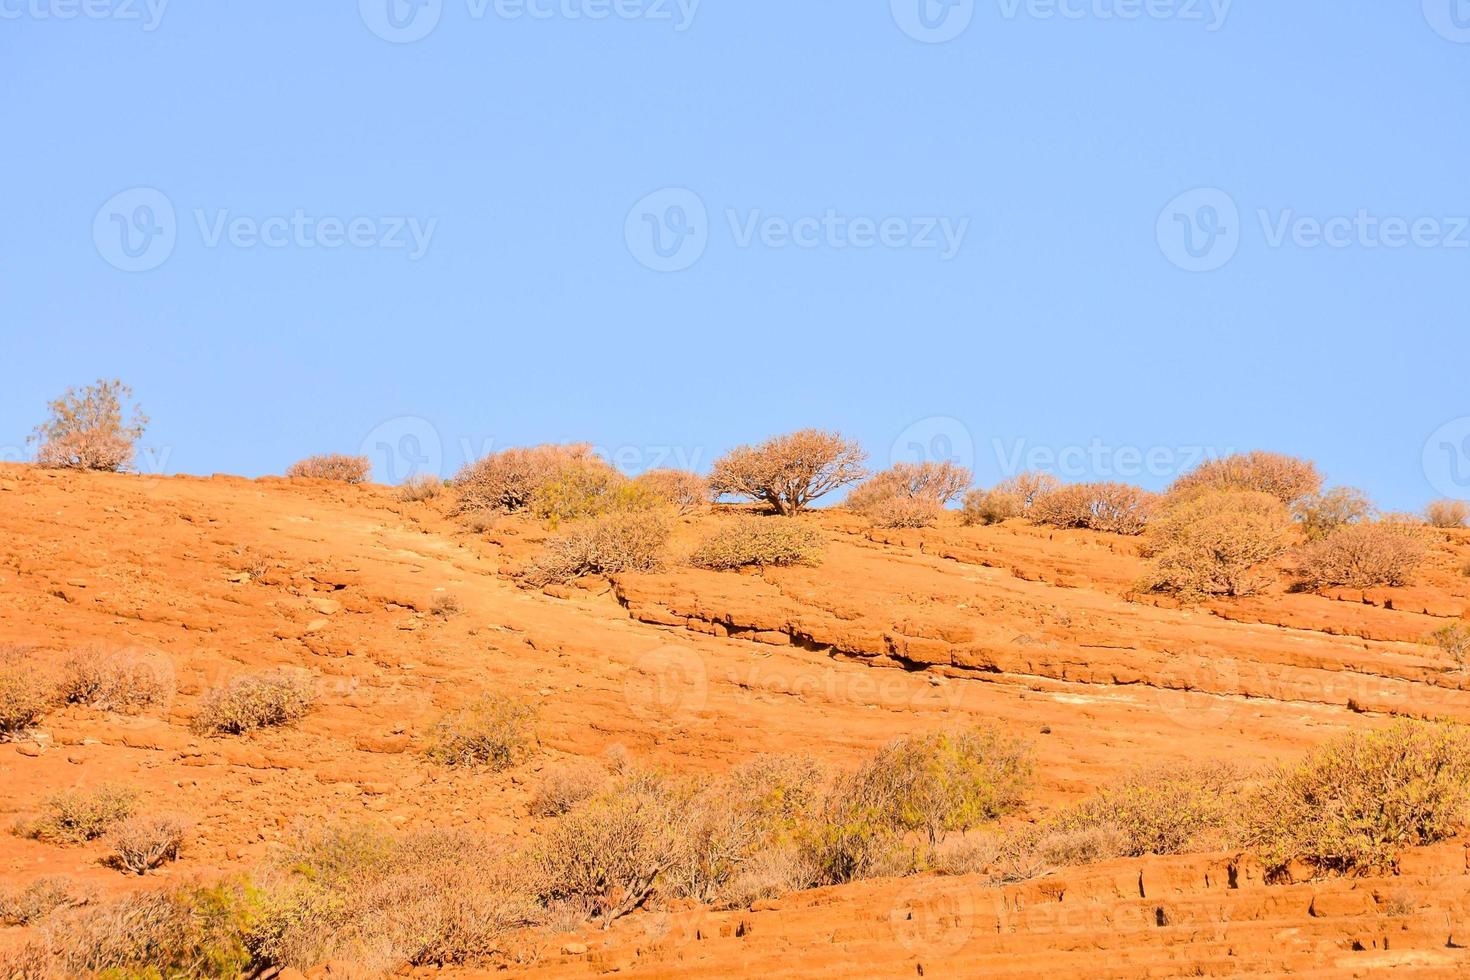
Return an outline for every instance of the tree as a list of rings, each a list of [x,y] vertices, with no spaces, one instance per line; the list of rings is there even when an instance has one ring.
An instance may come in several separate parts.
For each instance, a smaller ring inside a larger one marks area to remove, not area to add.
[[[801,512],[814,500],[836,489],[859,481],[867,475],[863,465],[866,455],[857,443],[845,439],[839,433],[809,429],[774,437],[757,446],[742,446],[735,448],[715,462],[709,481],[712,494],[738,496],[766,503],[778,514],[789,515]]]
[[[30,441],[40,443],[36,463],[44,467],[117,472],[128,468],[134,457],[136,443],[141,437],[149,420],[134,403],[130,418],[124,423],[124,404],[132,401],[132,389],[117,379],[102,380],[81,389],[69,388],[64,395],[48,404],[50,418],[35,429]]]
[[[973,479],[969,469],[947,462],[900,463],[875,475],[849,494],[846,502],[848,507],[860,513],[869,513],[897,498],[910,501],[925,501],[942,508],[967,488]]]

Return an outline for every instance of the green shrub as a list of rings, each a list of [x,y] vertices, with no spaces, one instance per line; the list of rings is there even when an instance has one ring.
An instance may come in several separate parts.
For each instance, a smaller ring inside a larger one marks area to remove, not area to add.
[[[627,479],[599,457],[589,456],[584,458],[568,461],[556,468],[535,486],[531,494],[530,510],[537,517],[551,522],[553,526],[561,522],[592,517],[614,510],[633,509],[638,492],[631,487]]]
[[[365,456],[352,456],[340,454],[324,454],[310,457],[292,464],[286,471],[286,477],[294,479],[314,479],[355,484],[365,483],[371,472],[371,460]]]
[[[659,511],[617,511],[576,523],[547,542],[543,552],[526,570],[526,578],[533,584],[565,583],[586,575],[611,575],[629,572],[650,572],[662,567],[666,547],[671,531],[668,519]]]
[[[1403,848],[1430,844],[1455,835],[1470,817],[1470,737],[1462,726],[1399,721],[1382,730],[1349,733],[1328,744],[1297,765],[1282,767],[1244,807],[1244,842],[1258,851],[1271,869],[1279,871],[1296,859],[1322,872],[1378,871],[1392,866]]]
[[[245,733],[263,728],[290,724],[305,716],[315,702],[314,684],[309,674],[296,671],[281,671],[274,673],[242,676],[207,694],[192,727],[196,733],[213,735]]]
[[[80,844],[100,837],[116,824],[132,815],[138,802],[138,793],[130,787],[113,784],[103,784],[92,788],[66,790],[46,798],[40,816],[24,824],[21,829],[25,836],[60,844]]]
[[[714,570],[728,570],[751,566],[817,565],[825,541],[819,532],[796,521],[778,521],[752,516],[741,516],[723,521],[719,529],[705,539],[690,556],[690,563],[696,567]]]
[[[447,766],[486,767],[496,772],[514,765],[527,754],[535,741],[534,725],[537,711],[532,705],[499,694],[487,694],[443,718],[434,728],[426,754],[431,759]]]
[[[1049,830],[1076,832],[1100,829],[1123,835],[1124,846],[1118,855],[1173,854],[1208,848],[1222,834],[1237,806],[1243,777],[1230,765],[1209,764],[1205,765],[1145,770],[1132,774],[1076,806],[1059,814],[1048,825]]]

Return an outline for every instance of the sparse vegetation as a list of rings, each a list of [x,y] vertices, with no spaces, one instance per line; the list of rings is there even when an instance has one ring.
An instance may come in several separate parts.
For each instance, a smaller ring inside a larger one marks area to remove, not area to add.
[[[536,484],[532,490],[529,510],[538,518],[549,521],[554,526],[562,522],[593,517],[615,510],[634,509],[629,498],[637,495],[626,478],[598,456],[589,455],[563,462]]]
[[[684,516],[707,509],[709,502],[708,483],[704,478],[690,471],[670,469],[649,470],[634,479],[634,484],[639,490]]]
[[[1464,528],[1470,520],[1470,502],[1446,499],[1431,503],[1425,510],[1425,521],[1431,526],[1443,529],[1455,529]]]
[[[1149,529],[1148,547],[1156,559],[1143,585],[1146,589],[1169,592],[1185,596],[1247,596],[1260,591],[1273,581],[1273,563],[1288,551],[1294,539],[1291,515],[1276,497],[1257,491],[1211,491],[1197,493],[1168,510]]]
[[[243,734],[259,729],[290,724],[305,716],[315,702],[314,684],[309,674],[297,671],[281,671],[272,673],[242,676],[207,694],[192,727],[196,733],[212,735]]]
[[[1373,506],[1365,494],[1353,488],[1339,487],[1323,493],[1309,495],[1298,500],[1292,506],[1292,512],[1299,524],[1305,537],[1310,541],[1322,540],[1343,527],[1372,519],[1374,512]]]
[[[535,742],[535,708],[529,704],[503,695],[489,694],[479,698],[463,708],[446,716],[435,726],[426,754],[430,759],[448,766],[485,767],[495,772],[510,767],[523,759]]]
[[[931,500],[915,497],[892,496],[874,505],[868,512],[874,527],[891,529],[932,527],[942,519],[945,509],[939,504]]]
[[[1158,503],[1158,496],[1140,488],[1120,483],[1099,482],[1067,485],[1035,497],[1026,514],[1034,522],[1061,528],[1081,528],[1126,535],[1143,534]]]
[[[448,620],[462,613],[462,606],[457,596],[449,593],[443,593],[435,596],[430,605],[430,615],[439,620]]]
[[[1313,462],[1260,450],[1207,461],[1175,481],[1168,491],[1168,497],[1179,500],[1201,491],[1251,491],[1267,493],[1289,507],[1304,499],[1320,493],[1323,481]]]
[[[161,655],[129,649],[110,649],[99,647],[87,647],[73,652],[62,666],[58,694],[63,701],[123,713],[132,714],[165,702],[172,693],[171,670]]]
[[[81,889],[69,878],[62,876],[49,876],[37,879],[22,887],[0,889],[0,925],[11,926],[27,926],[39,922],[58,910],[84,905],[93,900],[94,896],[90,891]]]
[[[458,510],[466,513],[480,511],[512,513],[529,508],[537,488],[554,478],[564,467],[580,464],[591,464],[596,459],[589,444],[570,444],[512,448],[489,455],[462,468],[452,482]]]
[[[965,495],[962,506],[962,522],[966,525],[993,525],[1024,514],[1024,508],[1021,498],[1016,495],[994,490],[975,489]]]
[[[435,499],[443,492],[444,486],[443,482],[437,475],[429,474],[419,474],[408,478],[400,485],[397,494],[399,500],[406,503],[415,502],[423,502]]]
[[[0,743],[21,735],[39,721],[53,701],[51,687],[24,650],[13,648],[0,649]]]
[[[113,866],[125,872],[142,875],[164,864],[178,859],[189,824],[181,817],[171,814],[141,814],[128,817],[115,824],[106,835],[112,851],[109,861]]]
[[[667,519],[660,511],[617,511],[576,523],[547,542],[543,554],[526,569],[526,579],[534,584],[564,583],[586,575],[609,575],[627,572],[651,572],[661,567],[671,530]]]
[[[892,505],[895,501],[928,503],[931,510],[939,510],[961,494],[971,482],[972,476],[969,470],[949,462],[926,462],[917,464],[900,463],[875,475],[854,489],[848,496],[846,503],[849,508],[859,513],[874,516],[879,510]]]
[[[354,456],[339,454],[324,454],[312,456],[292,464],[286,471],[286,477],[294,479],[314,479],[356,484],[365,482],[371,472],[371,460],[365,456]]]
[[[836,433],[809,429],[786,435],[774,437],[757,446],[739,446],[716,461],[708,484],[713,496],[731,495],[767,504],[776,514],[793,515],[804,510],[815,500],[832,491],[862,480],[866,474],[863,465],[866,455],[859,445]]]
[[[1293,860],[1305,862],[1319,872],[1347,873],[1389,868],[1403,848],[1433,843],[1453,835],[1470,816],[1470,735],[1457,725],[1399,721],[1384,729],[1343,735],[1296,765],[1283,767],[1264,783],[1243,809],[1245,842],[1259,851],[1270,868],[1280,871]]]
[[[1406,585],[1426,556],[1426,549],[1419,528],[1407,523],[1388,521],[1345,525],[1319,541],[1310,543],[1300,550],[1297,561],[1303,584],[1310,589],[1338,586],[1357,588]]]
[[[23,835],[57,844],[81,844],[101,837],[115,825],[133,815],[138,804],[138,793],[130,787],[109,783],[90,788],[76,788],[60,792],[46,799],[40,816],[21,824],[18,828]]]
[[[817,564],[825,541],[819,532],[796,521],[778,521],[752,516],[740,516],[724,521],[719,529],[706,538],[690,556],[689,562],[696,567],[714,570],[729,570],[745,567],[761,567]]]
[[[603,767],[589,760],[577,759],[548,768],[543,774],[539,785],[530,805],[531,812],[537,816],[548,817],[558,816],[569,811],[575,806],[597,794],[607,782],[608,774]]]
[[[1219,764],[1153,769],[1134,773],[1090,799],[1058,815],[1049,826],[1061,832],[1103,831],[1120,835],[1124,845],[1114,856],[1163,855],[1210,849],[1220,843],[1222,832],[1238,809],[1243,785],[1242,775],[1231,766]]]
[[[140,440],[148,422],[147,418],[134,403],[125,421],[125,409],[133,399],[133,390],[120,380],[102,380],[80,389],[70,388],[65,394],[48,405],[49,418],[34,430],[31,441],[39,443],[37,462],[42,467],[115,472],[129,469],[135,455],[136,443]]]
[[[1441,627],[1430,635],[1428,642],[1434,645],[1455,663],[1458,669],[1464,670],[1470,658],[1470,624],[1463,622],[1454,622]]]

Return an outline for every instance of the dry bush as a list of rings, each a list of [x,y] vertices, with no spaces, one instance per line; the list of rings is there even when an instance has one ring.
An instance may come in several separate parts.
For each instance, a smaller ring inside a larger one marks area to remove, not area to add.
[[[42,924],[38,935],[19,952],[10,968],[21,977],[103,976],[118,980],[187,977],[232,978],[247,975],[251,957],[243,945],[250,908],[246,892],[239,886],[223,884],[212,887],[187,886],[165,891],[137,892],[104,902],[53,914]]]
[[[487,694],[443,718],[434,728],[426,754],[430,759],[448,766],[487,767],[493,771],[499,771],[517,763],[529,753],[536,740],[535,732],[536,708],[529,704],[500,694]]]
[[[795,521],[778,521],[752,516],[739,516],[722,522],[718,530],[705,538],[689,558],[690,565],[713,570],[730,570],[743,567],[758,567],[818,564],[825,543],[821,533]]]
[[[242,676],[206,695],[192,726],[195,733],[212,735],[241,734],[263,728],[290,724],[305,716],[315,702],[314,684],[310,675],[300,671],[282,671],[273,673]]]
[[[19,829],[25,836],[60,844],[79,844],[101,837],[112,827],[132,815],[138,802],[138,793],[129,787],[112,784],[103,784],[89,789],[71,789],[53,795],[45,800],[40,816],[23,824]]]
[[[1056,867],[1084,866],[1128,855],[1134,846],[1127,833],[1117,827],[1105,823],[1072,829],[1053,829],[1039,836],[1034,844],[1038,857],[1048,865]]]
[[[967,525],[993,525],[1015,517],[1021,516],[1025,510],[1022,498],[1017,495],[993,490],[975,489],[965,495],[962,507],[962,522]]]
[[[1063,487],[1062,482],[1052,475],[1034,471],[1025,471],[1000,481],[993,489],[996,493],[1016,497],[1020,502],[1023,512],[1027,511],[1038,499]]]
[[[633,480],[634,485],[654,499],[670,507],[679,515],[687,515],[707,509],[709,501],[708,481],[694,472],[670,469],[649,470]]]
[[[1165,855],[1208,849],[1217,843],[1232,815],[1238,812],[1243,778],[1234,767],[1220,763],[1197,766],[1145,770],[1133,774],[1050,820],[1049,830],[1076,832],[1101,828],[1121,834],[1126,846],[1115,856]]]
[[[1321,540],[1344,526],[1360,523],[1373,517],[1375,510],[1371,502],[1363,492],[1353,488],[1338,487],[1324,493],[1311,495],[1297,500],[1292,506],[1292,513],[1300,524],[1305,537],[1310,541]]]
[[[391,975],[405,967],[462,964],[505,952],[507,937],[517,930],[538,924],[542,916],[523,860],[502,842],[464,831],[431,830],[396,836],[372,828],[299,829],[255,874],[258,903],[244,936],[256,971],[269,966],[308,970],[332,959],[358,964],[370,975]]]
[[[52,687],[31,662],[24,651],[17,649],[0,649],[0,743],[20,735],[38,722],[53,702]]]
[[[312,456],[292,464],[284,474],[291,479],[314,479],[356,484],[365,482],[371,472],[371,460],[365,456],[352,456],[341,454],[323,454]]]
[[[651,572],[661,567],[671,530],[667,517],[659,511],[617,511],[579,522],[547,541],[543,553],[526,569],[525,576],[533,584],[565,583],[586,575],[611,575],[628,572]]]
[[[973,479],[969,470],[949,462],[925,462],[921,463],[900,463],[875,475],[854,489],[846,498],[846,506],[859,513],[870,515],[878,508],[895,499],[925,501],[937,508],[942,508],[964,491]]]
[[[1287,508],[1274,497],[1258,491],[1216,491],[1198,493],[1166,510],[1149,529],[1148,547],[1155,561],[1143,584],[1145,588],[1186,596],[1247,596],[1266,588],[1273,580],[1272,564],[1290,548],[1294,539],[1293,523]]]
[[[69,388],[63,396],[48,405],[49,418],[34,431],[31,441],[39,442],[37,464],[44,467],[117,472],[127,469],[134,458],[136,445],[149,421],[134,403],[129,419],[124,422],[124,405],[132,400],[132,389],[118,380],[101,380],[81,389]]]
[[[530,810],[535,815],[545,817],[561,816],[575,806],[599,793],[607,782],[608,774],[604,768],[591,760],[576,759],[547,768],[530,803]]]
[[[1462,622],[1446,624],[1429,636],[1428,642],[1436,646],[1456,664],[1457,668],[1463,670],[1470,659],[1470,626]]]
[[[93,892],[79,888],[69,878],[62,876],[49,876],[36,879],[25,886],[0,889],[0,926],[28,926],[40,921],[58,910],[84,905],[96,898]]]
[[[422,474],[409,477],[398,487],[397,496],[400,502],[423,502],[437,498],[443,492],[444,486],[443,481],[437,475],[427,474]]]
[[[589,444],[568,444],[513,448],[489,455],[462,468],[451,483],[456,495],[457,509],[461,512],[489,511],[510,513],[528,509],[536,489],[568,465],[591,462],[596,459]]]
[[[164,864],[178,859],[189,824],[181,817],[171,814],[132,815],[116,823],[106,835],[112,851],[109,863],[125,872],[141,875]]]
[[[151,706],[165,703],[172,694],[172,671],[160,654],[151,654],[134,650],[112,650],[94,647],[74,651],[62,666],[58,694],[62,701],[131,715]]]
[[[462,612],[462,607],[459,599],[455,595],[446,593],[435,596],[430,605],[430,615],[441,620],[448,620]]]
[[[1081,528],[1127,535],[1139,535],[1145,530],[1159,500],[1158,495],[1127,484],[1103,482],[1065,485],[1060,488],[1037,496],[1026,513],[1029,519],[1037,523],[1063,528]]]
[[[1418,528],[1406,523],[1380,521],[1344,526],[1321,540],[1308,544],[1299,551],[1297,561],[1303,584],[1307,589],[1337,586],[1356,588],[1406,585],[1426,555],[1426,546]]]
[[[1378,871],[1392,866],[1403,848],[1430,844],[1455,835],[1470,817],[1470,736],[1462,726],[1402,721],[1373,732],[1352,732],[1329,743],[1297,765],[1283,767],[1262,785],[1244,809],[1243,841],[1258,851],[1271,869],[1280,870],[1293,860],[1304,861],[1320,872]]]
[[[933,869],[943,874],[957,876],[982,873],[996,865],[1000,859],[1003,841],[1001,836],[996,834],[977,834],[948,839],[936,848],[932,863]]]
[[[945,513],[945,509],[934,501],[922,498],[894,496],[882,501],[872,507],[868,512],[874,527],[893,529],[932,527],[939,522]]]
[[[843,438],[839,433],[809,429],[790,434],[774,437],[757,446],[739,446],[715,461],[709,481],[710,493],[716,497],[731,495],[765,503],[778,514],[789,515],[801,512],[813,501],[838,488],[858,482],[866,476],[863,464],[867,456],[857,443]]]
[[[1202,491],[1255,491],[1269,494],[1288,506],[1320,492],[1323,480],[1312,462],[1266,451],[1253,451],[1208,461],[1176,480],[1168,490],[1168,495],[1178,500]]]
[[[1434,502],[1428,505],[1425,511],[1425,520],[1431,526],[1444,529],[1464,528],[1470,520],[1470,502],[1446,499]]]

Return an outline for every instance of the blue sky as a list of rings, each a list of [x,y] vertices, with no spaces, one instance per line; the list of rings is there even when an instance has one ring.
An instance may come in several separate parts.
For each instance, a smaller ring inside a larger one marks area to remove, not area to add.
[[[126,378],[151,416],[146,464],[169,472],[269,474],[312,452],[368,450],[387,479],[417,467],[452,473],[465,456],[512,444],[575,439],[594,442],[631,468],[682,462],[702,468],[729,445],[804,426],[836,427],[863,441],[876,461],[954,455],[988,482],[1021,465],[1159,486],[1203,454],[1262,447],[1313,457],[1329,476],[1402,510],[1470,487],[1470,395],[1466,385],[1470,3],[1206,0],[921,0],[807,0],[801,4],[701,0],[390,0],[323,3],[0,0],[4,199],[0,254],[9,375],[0,392],[0,453],[14,459],[51,396],[101,376]]]

